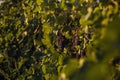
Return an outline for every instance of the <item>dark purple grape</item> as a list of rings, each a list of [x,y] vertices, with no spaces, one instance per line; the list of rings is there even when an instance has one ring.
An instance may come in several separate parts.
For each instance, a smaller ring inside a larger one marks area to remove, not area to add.
[[[64,39],[62,34],[60,30],[58,32],[57,38],[58,36],[58,47],[60,51],[63,51],[64,48],[63,43]]]

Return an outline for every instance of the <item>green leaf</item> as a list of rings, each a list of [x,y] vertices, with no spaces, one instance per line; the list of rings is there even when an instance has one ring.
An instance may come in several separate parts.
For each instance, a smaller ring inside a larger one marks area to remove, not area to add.
[[[41,5],[43,1],[44,0],[36,0],[37,5]]]
[[[79,64],[77,60],[78,59],[70,59],[69,63],[63,68],[62,72],[65,73],[66,76],[68,77],[78,70],[79,68]]]
[[[21,68],[25,63],[28,59],[27,58],[23,58],[22,60],[18,62],[18,69],[22,69]]]
[[[46,68],[45,64],[44,66],[43,64],[42,69],[43,73],[46,74],[47,73]]]

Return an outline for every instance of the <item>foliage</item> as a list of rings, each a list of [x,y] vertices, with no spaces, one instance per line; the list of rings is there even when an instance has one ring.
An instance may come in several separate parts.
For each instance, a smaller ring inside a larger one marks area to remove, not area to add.
[[[119,80],[120,78],[120,54],[119,56],[120,50],[120,36],[119,38],[120,32],[119,33],[120,28],[119,26],[120,24],[120,2],[116,0],[110,0],[108,1],[104,0],[100,0],[100,2],[96,2],[95,0],[60,0],[62,1],[54,0],[5,0],[0,6],[0,64],[0,79],[5,80]]]

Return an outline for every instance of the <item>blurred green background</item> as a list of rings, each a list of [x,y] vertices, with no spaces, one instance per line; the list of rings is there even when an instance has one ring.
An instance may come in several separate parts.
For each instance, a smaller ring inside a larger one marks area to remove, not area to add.
[[[21,0],[3,0],[0,4],[0,80],[120,80],[120,26],[120,1],[118,0],[60,0]]]

